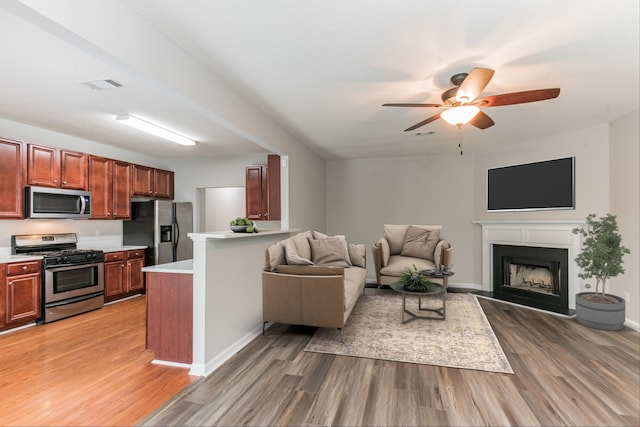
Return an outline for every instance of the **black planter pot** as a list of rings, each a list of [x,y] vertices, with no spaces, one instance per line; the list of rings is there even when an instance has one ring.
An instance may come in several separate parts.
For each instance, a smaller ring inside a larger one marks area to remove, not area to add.
[[[617,303],[601,303],[585,300],[582,296],[595,294],[592,292],[576,293],[576,320],[582,325],[596,329],[607,330],[620,330],[624,328],[625,314],[625,300],[615,295],[605,294],[607,296],[615,299]]]

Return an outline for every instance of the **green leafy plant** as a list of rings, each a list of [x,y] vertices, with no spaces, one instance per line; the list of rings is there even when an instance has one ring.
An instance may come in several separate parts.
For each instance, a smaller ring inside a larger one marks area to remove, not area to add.
[[[426,291],[431,283],[426,276],[420,273],[417,268],[415,264],[413,264],[413,269],[409,268],[405,269],[401,274],[399,279],[399,283],[404,286],[405,290],[413,292],[422,292]]]
[[[586,226],[574,228],[572,232],[583,236],[582,250],[575,260],[582,271],[578,276],[584,279],[596,278],[595,300],[602,302],[618,302],[607,296],[605,292],[605,284],[608,279],[624,272],[623,259],[624,254],[629,254],[630,250],[621,244],[622,239],[618,231],[616,216],[611,214],[596,219],[596,215],[592,213],[586,217]],[[600,293],[600,284],[602,284],[602,290]]]

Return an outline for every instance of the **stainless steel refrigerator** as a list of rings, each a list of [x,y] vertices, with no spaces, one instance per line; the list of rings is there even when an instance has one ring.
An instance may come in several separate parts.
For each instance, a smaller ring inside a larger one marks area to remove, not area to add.
[[[147,246],[146,255],[146,265],[156,265],[189,259],[193,258],[193,245],[191,239],[186,235],[193,231],[193,208],[191,202],[176,202],[160,200],[152,200],[150,201],[132,202],[131,220],[123,221],[123,245],[130,245]]]

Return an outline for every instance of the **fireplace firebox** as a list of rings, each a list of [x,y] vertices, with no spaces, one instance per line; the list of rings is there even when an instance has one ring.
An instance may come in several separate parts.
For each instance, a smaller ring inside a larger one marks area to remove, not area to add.
[[[496,298],[560,313],[566,313],[568,309],[568,249],[493,244],[493,294]]]

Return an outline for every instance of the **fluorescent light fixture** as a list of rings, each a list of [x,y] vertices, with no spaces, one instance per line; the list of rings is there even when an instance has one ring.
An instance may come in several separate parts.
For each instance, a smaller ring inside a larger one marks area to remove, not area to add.
[[[440,116],[448,123],[454,125],[462,125],[468,123],[480,110],[477,106],[471,105],[464,105],[451,108],[442,112]]]
[[[188,146],[195,145],[196,141],[183,136],[167,129],[129,114],[117,115],[116,120],[135,128],[178,144]]]

